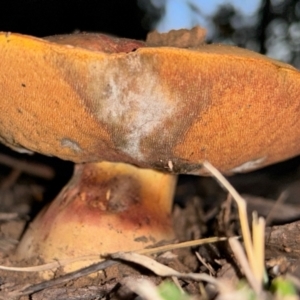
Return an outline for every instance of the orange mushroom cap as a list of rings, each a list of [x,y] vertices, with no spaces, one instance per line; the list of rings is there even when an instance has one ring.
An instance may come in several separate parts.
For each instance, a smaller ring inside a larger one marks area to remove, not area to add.
[[[202,161],[208,160],[224,173],[242,172],[251,170],[298,155],[300,151],[300,128],[299,109],[300,79],[299,72],[291,66],[249,51],[230,46],[206,45],[193,49],[138,47],[127,53],[107,53],[58,44],[24,35],[0,33],[0,50],[2,71],[0,75],[1,103],[0,141],[15,149],[26,149],[78,162],[108,161],[130,163],[141,167],[155,169],[173,173],[203,174]]]

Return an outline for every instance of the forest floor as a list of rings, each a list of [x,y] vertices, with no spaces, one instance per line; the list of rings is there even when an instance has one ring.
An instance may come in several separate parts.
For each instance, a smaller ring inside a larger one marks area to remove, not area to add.
[[[300,206],[299,202],[300,180],[299,158],[252,173],[228,178],[233,185],[247,201],[250,221],[252,212],[255,211],[266,219],[267,225],[265,233],[265,264],[269,279],[281,276],[291,276],[297,286],[297,278],[300,278],[300,237]],[[40,156],[29,158],[24,165],[24,158],[6,150],[5,156],[13,159],[10,165],[0,156],[1,173],[0,192],[0,266],[20,267],[20,263],[14,259],[14,251],[26,227],[39,209],[65,184],[72,171],[72,164],[50,159],[45,160]],[[59,269],[53,272],[53,279],[42,279],[39,272],[25,272],[0,270],[0,299],[139,299],[129,286],[128,280],[148,279],[157,286],[166,281],[172,281],[173,276],[160,276],[143,266],[131,262],[110,260],[106,263],[99,263],[97,269],[81,270],[70,275],[63,274]],[[179,180],[173,210],[174,227],[176,232],[176,243],[210,237],[229,237],[241,235],[238,210],[231,196],[213,178],[203,177],[182,176]],[[234,293],[239,283],[245,276],[230,247],[227,240],[203,245],[165,251],[152,257],[156,261],[181,273],[207,274],[227,284],[228,292]],[[197,298],[192,299],[216,299],[218,292],[217,286],[188,278],[180,278],[174,282],[185,292]],[[27,266],[42,265],[42,261],[27,261]],[[41,173],[30,175],[32,169],[39,169]],[[45,179],[51,172],[56,175],[51,179]],[[66,170],[63,175],[61,170]]]

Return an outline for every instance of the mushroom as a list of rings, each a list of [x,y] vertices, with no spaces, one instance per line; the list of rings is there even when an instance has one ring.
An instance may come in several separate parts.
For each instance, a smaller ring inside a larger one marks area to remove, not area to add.
[[[143,248],[146,246],[162,240],[169,240],[174,238],[170,216],[176,181],[176,176],[151,169],[141,169],[130,164],[106,162],[79,164],[75,167],[72,179],[49,207],[44,209],[29,227],[24,236],[17,250],[17,255],[20,259],[33,257],[37,254],[46,261],[103,253],[116,251],[120,249],[130,250]],[[139,47],[143,47],[145,42],[114,38],[100,34],[78,34],[74,35],[67,35],[53,36],[46,39],[57,44],[65,44],[79,47],[94,51],[101,51],[106,53],[129,52]],[[80,119],[87,122],[87,131],[92,130],[93,137],[87,137],[85,149],[89,149],[91,139],[97,140],[97,135],[101,129],[88,128],[91,124],[91,120],[86,120],[86,116],[78,115],[78,119],[73,118],[66,128],[76,131],[69,134],[73,139],[63,137],[60,142],[60,147],[71,149],[75,156],[68,159],[76,161],[76,156],[82,152],[81,145],[84,140],[81,125],[73,129],[74,124],[81,123]],[[92,155],[89,159],[83,158],[84,162],[98,160],[98,153],[94,159]],[[48,115],[39,111],[40,123]],[[74,263],[66,270],[70,270],[82,264]],[[65,118],[69,113],[70,106],[65,106]],[[19,145],[14,145],[14,149],[24,151]],[[93,260],[85,260],[84,264],[89,264]],[[109,155],[114,154],[115,150],[109,150]],[[24,110],[18,106],[20,115]],[[27,83],[23,83],[21,87],[28,87]],[[98,140],[105,145],[106,141]],[[66,100],[60,100],[61,105]],[[79,109],[74,107],[73,112]],[[62,117],[60,122],[64,122]]]
[[[163,239],[174,238],[170,218],[171,205],[177,174],[207,175],[201,164],[207,159],[222,172],[229,175],[238,172],[247,172],[298,155],[300,151],[300,124],[299,113],[300,73],[293,67],[247,50],[221,45],[205,45],[189,49],[169,47],[145,47],[144,43],[106,37],[98,38],[111,40],[112,50],[104,50],[99,42],[95,48],[69,41],[61,42],[77,46],[59,44],[57,39],[44,40],[22,35],[2,33],[0,37],[0,49],[2,68],[0,79],[1,102],[0,141],[18,151],[32,151],[54,156],[77,163],[73,178],[49,207],[41,213],[29,227],[17,250],[18,256],[27,258],[39,254],[45,261],[70,257],[117,251],[136,250]]]
[[[99,260],[99,254],[105,254],[120,251],[138,250],[164,240],[168,241],[174,238],[174,234],[170,216],[176,180],[176,176],[149,169],[141,169],[127,164],[119,163],[101,162],[101,163],[76,164],[72,179],[51,204],[40,213],[27,230],[17,249],[17,256],[22,259],[32,258],[37,255],[47,262],[72,258],[78,258],[79,262],[75,262],[66,266],[64,271],[70,271],[87,265]]]

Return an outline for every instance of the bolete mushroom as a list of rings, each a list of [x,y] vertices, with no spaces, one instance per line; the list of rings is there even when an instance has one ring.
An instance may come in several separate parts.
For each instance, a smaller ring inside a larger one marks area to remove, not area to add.
[[[171,203],[176,179],[174,174],[206,175],[201,163],[207,159],[225,174],[250,171],[298,155],[300,151],[300,125],[299,112],[300,74],[294,67],[249,51],[230,46],[206,45],[191,49],[183,49],[168,47],[147,47],[141,42],[126,41],[126,51],[121,40],[105,37],[120,46],[116,53],[100,48],[88,49],[83,45],[74,46],[58,44],[54,38],[49,41],[21,35],[2,33],[0,37],[0,50],[2,69],[0,76],[1,107],[0,141],[14,149],[34,151],[83,164],[76,166],[73,178],[49,208],[41,213],[29,228],[18,248],[19,257],[27,257],[38,254],[47,260],[122,250],[134,250],[159,240],[173,237],[169,218]]]

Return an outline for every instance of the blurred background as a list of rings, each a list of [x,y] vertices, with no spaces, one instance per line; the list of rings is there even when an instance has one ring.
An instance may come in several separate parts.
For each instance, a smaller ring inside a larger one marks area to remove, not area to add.
[[[148,31],[156,29],[162,33],[172,29],[189,28],[198,25],[207,28],[209,41],[233,44],[248,48],[287,62],[299,67],[300,63],[299,53],[300,43],[300,1],[295,0],[168,0],[38,0],[2,0],[0,10],[0,30],[24,33],[42,37],[49,35],[79,31],[85,31],[104,32],[123,37],[128,37],[138,39],[144,39]]]
[[[198,25],[207,28],[207,42],[212,43],[223,43],[232,44],[247,48],[286,62],[293,64],[296,68],[300,68],[300,1],[295,0],[184,0],[23,0],[2,0],[0,6],[0,31],[16,32],[40,37],[57,34],[63,34],[75,32],[101,32],[122,37],[138,39],[145,39],[148,32],[155,29],[162,33],[172,29],[189,28]],[[47,158],[39,155],[29,156],[20,155],[2,146],[0,152],[21,161],[25,161],[29,163],[40,163],[53,169],[56,175],[52,180],[40,176],[32,177],[14,173],[14,165],[7,166],[5,157],[0,160],[0,200],[1,210],[4,211],[12,192],[17,193],[17,198],[22,202],[27,194],[34,195],[34,200],[42,203],[41,199],[52,199],[71,176],[73,164],[52,158]],[[292,187],[295,191],[292,198],[297,202],[299,193],[300,159],[296,158],[289,161],[250,174],[231,177],[231,182],[242,192],[275,199],[279,196],[281,191]],[[208,198],[211,203],[215,201],[211,186],[204,179],[191,187],[191,177],[181,177],[177,197],[179,202],[186,193],[196,193],[208,196],[212,193],[212,198]],[[19,182],[18,190],[13,183]],[[22,212],[28,213],[27,205]],[[22,191],[19,186],[23,186],[27,192]],[[26,189],[30,188],[30,194]],[[22,206],[19,202],[20,211]]]

